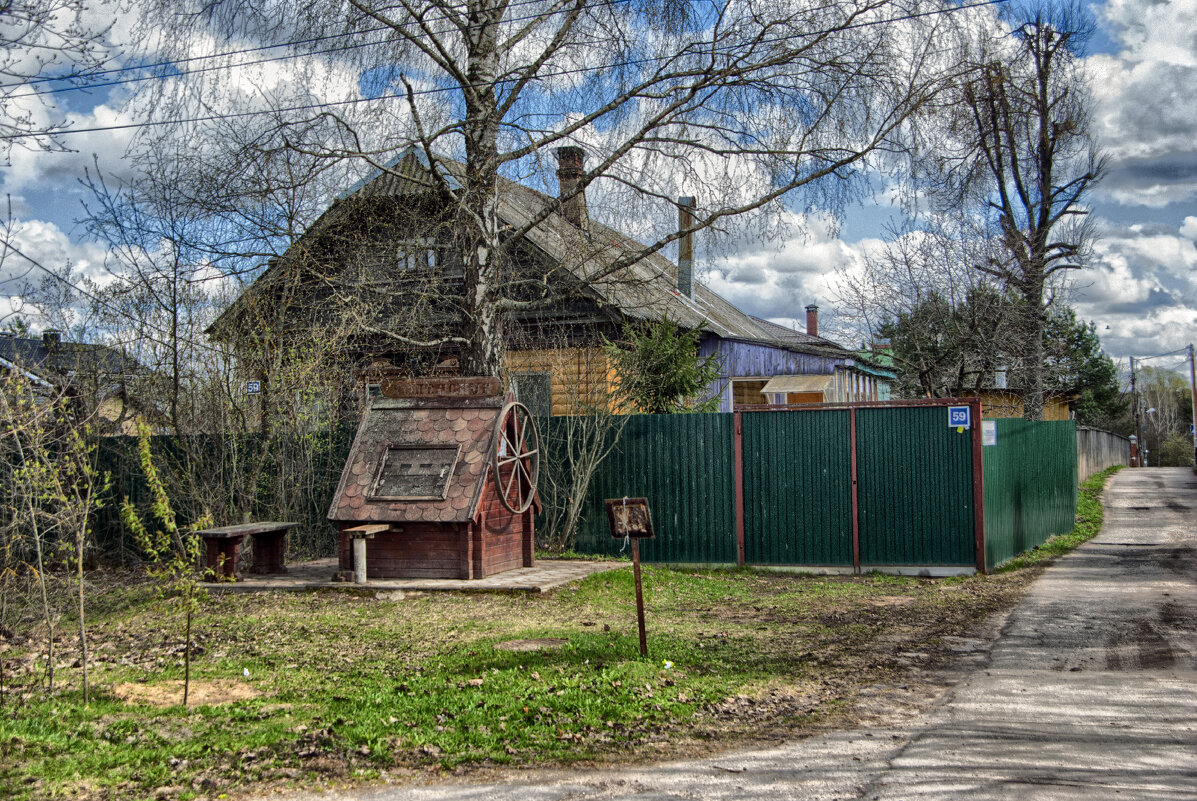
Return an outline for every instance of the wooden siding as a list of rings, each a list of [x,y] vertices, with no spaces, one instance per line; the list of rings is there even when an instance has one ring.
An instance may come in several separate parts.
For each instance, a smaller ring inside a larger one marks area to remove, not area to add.
[[[984,418],[1023,418],[1024,407],[1021,395],[1011,390],[983,390],[977,393],[982,403],[982,413]],[[1044,404],[1044,421],[1063,421],[1071,419],[1071,404],[1067,397],[1046,397]]]
[[[763,380],[732,380],[732,393],[733,409],[748,405],[759,405],[770,402],[761,392],[767,382]]]
[[[719,355],[722,360],[720,379],[710,389],[710,394],[721,396],[721,411],[732,411],[735,406],[748,402],[757,404],[769,402],[756,388],[755,400],[733,398],[734,393],[746,391],[739,387],[740,379],[766,379],[779,375],[830,375],[843,361],[829,357],[800,353],[765,344],[722,339],[705,335],[699,346],[699,356]]]
[[[548,373],[550,377],[552,414],[555,416],[581,414],[588,408],[603,407],[609,404],[615,381],[614,370],[605,352],[600,347],[572,347],[568,348],[513,351],[506,353],[506,373]]]

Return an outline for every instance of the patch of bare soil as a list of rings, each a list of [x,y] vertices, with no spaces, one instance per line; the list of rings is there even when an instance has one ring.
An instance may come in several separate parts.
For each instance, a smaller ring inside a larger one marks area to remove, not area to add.
[[[501,642],[494,645],[494,649],[499,650],[518,652],[524,652],[558,648],[563,647],[569,640],[561,638],[540,638],[536,639],[524,639]]]
[[[192,680],[188,694],[188,706],[219,705],[255,698],[261,695],[260,691],[242,681],[230,679],[215,680]],[[180,705],[183,699],[184,683],[180,680],[153,683],[124,683],[115,685],[112,690],[115,696],[126,703],[165,707]]]

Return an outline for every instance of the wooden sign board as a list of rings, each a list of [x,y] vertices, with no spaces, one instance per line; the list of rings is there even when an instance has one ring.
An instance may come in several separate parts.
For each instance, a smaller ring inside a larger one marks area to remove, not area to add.
[[[385,397],[395,399],[474,399],[499,397],[502,393],[502,385],[500,379],[493,377],[475,377],[471,378],[385,378],[382,382],[382,393]]]
[[[630,538],[637,539],[648,539],[654,536],[650,512],[647,498],[628,498],[606,499],[605,504],[612,537],[618,539]]]

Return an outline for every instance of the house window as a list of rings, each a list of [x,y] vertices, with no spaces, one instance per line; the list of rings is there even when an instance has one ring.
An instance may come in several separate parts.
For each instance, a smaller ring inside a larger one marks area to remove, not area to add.
[[[400,270],[425,269],[436,267],[440,262],[435,239],[431,238],[415,238],[417,239],[400,240],[397,245],[397,265]]]
[[[517,401],[525,405],[534,416],[551,416],[552,410],[551,375],[545,371],[538,373],[511,373],[510,378],[510,386],[515,395]]]

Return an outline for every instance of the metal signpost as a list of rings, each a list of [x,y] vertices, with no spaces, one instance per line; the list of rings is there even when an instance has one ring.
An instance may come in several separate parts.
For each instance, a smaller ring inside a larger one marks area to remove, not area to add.
[[[632,552],[639,632],[640,656],[647,656],[646,635],[639,552],[639,539],[651,539],[654,535],[647,498],[631,498],[626,497],[619,499],[605,499],[605,505],[612,538],[630,540]]]

